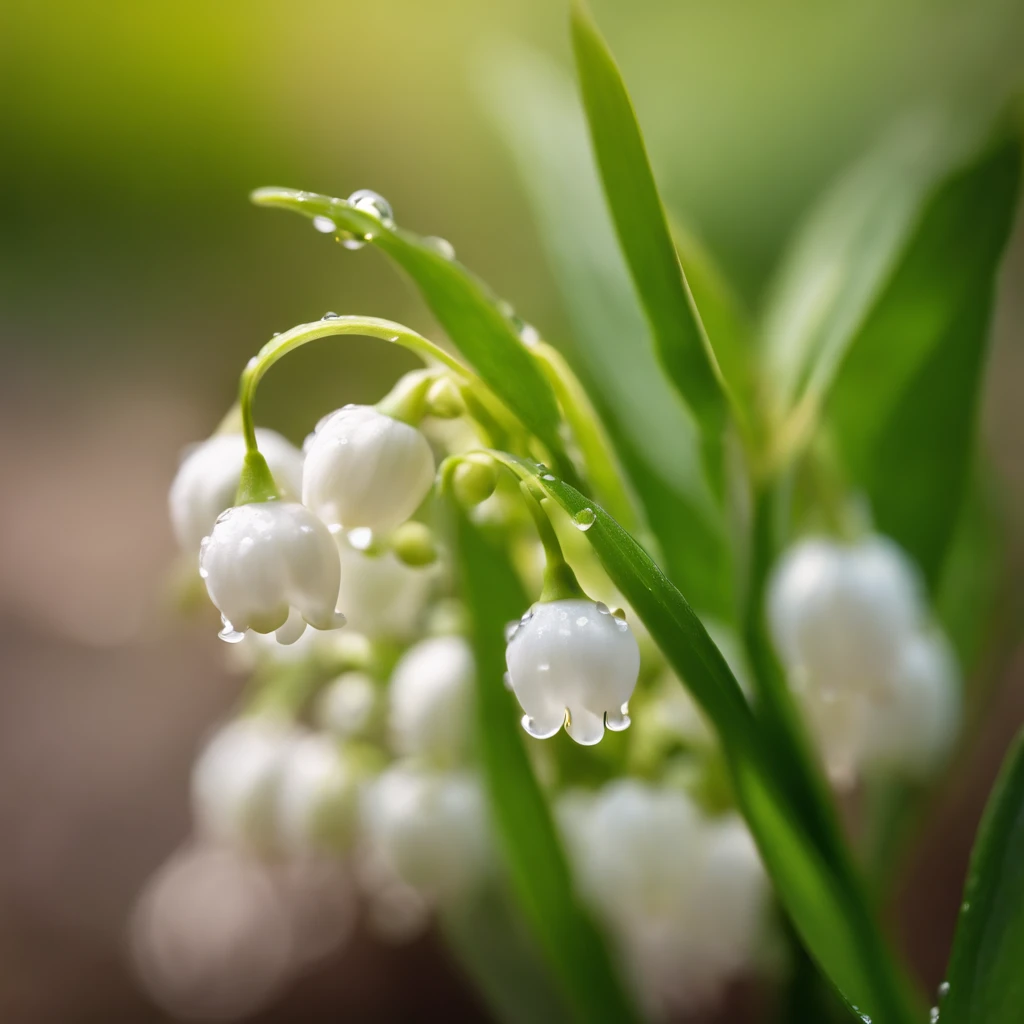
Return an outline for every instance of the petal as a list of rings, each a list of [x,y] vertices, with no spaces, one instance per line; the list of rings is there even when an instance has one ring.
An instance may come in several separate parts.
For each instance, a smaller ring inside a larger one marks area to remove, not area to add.
[[[570,709],[566,729],[569,736],[576,742],[582,745],[595,745],[604,737],[604,716],[585,709]]]

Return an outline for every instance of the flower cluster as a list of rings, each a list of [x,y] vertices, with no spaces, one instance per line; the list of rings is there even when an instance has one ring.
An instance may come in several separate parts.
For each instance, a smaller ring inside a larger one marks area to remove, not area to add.
[[[849,787],[863,771],[880,771],[920,778],[932,771],[951,747],[959,720],[959,683],[955,660],[943,633],[927,619],[923,587],[913,566],[897,546],[882,536],[872,535],[848,545],[824,539],[808,539],[795,544],[779,562],[770,585],[768,611],[773,638],[834,783]]]

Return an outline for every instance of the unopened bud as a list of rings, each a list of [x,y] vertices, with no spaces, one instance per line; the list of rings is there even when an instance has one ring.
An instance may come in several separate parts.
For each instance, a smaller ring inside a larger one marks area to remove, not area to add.
[[[432,531],[425,524],[415,521],[408,521],[396,530],[391,540],[392,549],[396,557],[407,566],[422,567],[433,564],[437,558],[437,550]]]
[[[497,484],[497,468],[493,459],[484,453],[473,453],[464,457],[454,471],[452,478],[452,489],[458,501],[465,507],[476,506],[491,496]]]
[[[430,414],[436,417],[446,419],[454,419],[464,414],[467,409],[458,386],[449,376],[438,377],[430,387],[426,396],[427,407]]]

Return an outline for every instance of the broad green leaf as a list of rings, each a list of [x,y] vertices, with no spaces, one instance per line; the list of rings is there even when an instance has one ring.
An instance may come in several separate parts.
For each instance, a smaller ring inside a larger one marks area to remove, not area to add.
[[[477,731],[480,758],[494,826],[514,890],[532,931],[552,968],[568,1004],[581,1022],[626,1022],[637,1019],[600,934],[576,896],[570,872],[548,804],[527,760],[515,700],[503,685],[506,622],[519,618],[529,601],[503,549],[490,542],[453,503],[462,591],[470,617],[471,640],[477,667]]]
[[[886,285],[850,344],[826,405],[828,418],[853,479],[870,497],[877,527],[898,541],[916,559],[933,589],[937,585],[965,490],[974,444],[978,400],[999,263],[1011,227],[1020,173],[1019,139],[1010,137],[989,148],[973,164],[949,178],[929,200]]]
[[[807,388],[824,392],[849,343],[873,304],[911,231],[929,190],[951,160],[950,124],[937,113],[923,112],[898,121],[866,156],[837,181],[813,207],[787,250],[769,294],[764,315],[762,362],[774,418],[781,420],[802,398]]]
[[[630,98],[610,51],[581,1],[573,3],[572,38],[578,76],[596,161],[618,238],[662,362],[672,382],[689,405],[707,437],[716,438],[726,420],[727,402],[720,372],[684,274],[671,234]]]
[[[418,287],[426,303],[460,352],[483,380],[533,434],[545,444],[562,469],[574,475],[559,434],[560,415],[553,391],[492,295],[473,274],[430,241],[386,224],[344,200],[283,188],[261,188],[252,194],[257,205],[287,209],[311,218],[326,217],[340,230],[368,239],[404,269]]]
[[[487,102],[520,172],[553,276],[578,342],[571,354],[603,413],[604,422],[661,549],[666,570],[700,610],[723,621],[734,617],[731,556],[720,513],[716,508],[701,468],[697,431],[692,417],[660,369],[596,179],[585,123],[570,80],[549,59],[530,50],[505,48],[490,56],[482,73]],[[693,280],[702,309],[705,301],[696,288],[706,282],[707,303],[723,327],[743,332],[743,318],[710,260],[691,246],[682,248],[685,266],[690,252],[700,268]]]
[[[946,982],[940,991],[939,1018],[943,1024],[1018,1024],[1024,1012],[1024,822],[1024,734],[1020,735],[1008,754],[982,820],[974,846]]]
[[[517,472],[533,477],[562,508],[574,518],[582,512],[589,525],[585,532],[608,575],[642,621],[667,660],[714,725],[728,761],[737,798],[779,896],[808,949],[845,1000],[868,1020],[905,1023],[913,1019],[903,982],[868,911],[860,888],[852,882],[845,864],[832,859],[832,851],[814,838],[815,831],[791,802],[786,778],[781,774],[777,752],[761,732],[743,694],[725,660],[683,596],[631,536],[594,503],[567,484],[546,478],[542,468],[512,460]]]

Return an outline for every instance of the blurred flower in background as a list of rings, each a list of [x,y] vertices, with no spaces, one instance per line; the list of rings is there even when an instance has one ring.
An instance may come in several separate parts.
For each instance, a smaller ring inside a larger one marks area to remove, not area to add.
[[[3,160],[0,164],[0,456],[5,484],[0,523],[0,829],[0,1016],[19,1021],[160,1020],[154,1004],[177,1018],[236,1019],[271,1005],[264,1019],[316,1019],[344,1004],[356,1019],[401,1020],[443,1012],[462,1020],[486,1015],[425,931],[454,884],[486,886],[490,834],[465,751],[444,764],[430,740],[458,726],[468,665],[439,609],[426,609],[439,572],[369,555],[337,537],[352,637],[306,632],[295,647],[268,651],[250,634],[229,657],[252,668],[292,665],[291,693],[321,692],[303,729],[249,737],[225,778],[201,781],[222,734],[200,755],[189,812],[188,775],[212,723],[233,714],[243,695],[205,616],[175,623],[167,612],[174,545],[164,503],[183,443],[210,434],[235,393],[238,369],[272,333],[334,309],[391,317],[438,336],[427,313],[374,254],[311,244],[291,222],[251,208],[247,192],[260,184],[304,185],[342,196],[367,185],[388,197],[403,225],[451,240],[462,257],[552,339],[579,345],[567,299],[557,293],[515,167],[527,152],[507,149],[500,123],[530,117],[518,67],[549,75],[568,63],[564,8],[543,2],[223,3],[81,4],[11,0],[0,15]],[[1024,13],[1014,1],[869,3],[827,10],[811,3],[594,3],[630,83],[665,197],[754,302],[799,216],[833,178],[905,111],[940,108],[960,127],[974,125],[1021,80]],[[696,807],[682,787],[634,781],[597,786],[566,815],[568,838],[595,913],[612,923],[646,1000],[668,1014],[730,997],[765,917],[762,869],[735,821]],[[374,402],[412,361],[394,347],[349,339],[303,350],[262,389],[258,418],[298,444],[322,415],[349,402]],[[1024,261],[1018,236],[1006,266],[984,417],[986,448],[1007,489],[1006,612],[1019,606],[1024,496],[1024,431],[1013,388],[1024,370],[1019,344]],[[928,978],[941,970],[978,801],[961,794],[940,824],[947,839],[903,901],[910,951]],[[362,840],[341,865],[318,850],[266,855],[266,836],[309,835],[317,804],[359,817]],[[676,683],[670,699],[650,706],[660,752],[709,742]],[[649,830],[698,836],[681,890],[672,883],[682,863],[650,862]],[[908,679],[923,687],[956,676],[941,643],[906,654]],[[704,936],[701,985],[685,985],[649,950],[691,951],[694,933]],[[415,653],[438,705],[418,706],[401,681]],[[393,666],[359,638],[398,650],[422,629],[437,634]],[[950,733],[940,707],[920,758],[937,761]],[[712,914],[704,901],[724,885],[714,867],[729,859],[741,865]],[[364,745],[370,737],[401,757],[383,775]],[[380,789],[368,816],[354,781],[366,776]],[[1011,724],[1024,707],[1019,685],[1002,698]],[[624,877],[595,851],[623,848]],[[862,757],[893,762],[883,735]],[[700,898],[677,907],[663,893],[698,891]],[[983,758],[973,770],[983,792],[993,766]],[[131,919],[131,959],[124,956],[124,921]],[[1007,725],[994,724],[991,746],[1005,742]]]

